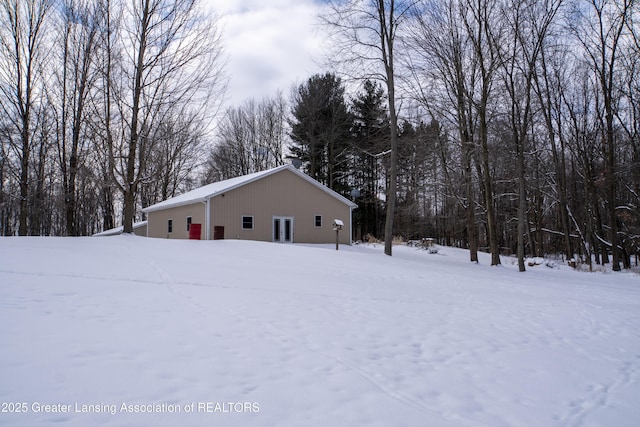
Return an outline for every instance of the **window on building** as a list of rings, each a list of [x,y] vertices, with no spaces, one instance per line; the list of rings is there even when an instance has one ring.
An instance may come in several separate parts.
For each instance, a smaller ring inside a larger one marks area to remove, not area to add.
[[[169,219],[167,225],[168,223],[168,233],[172,233],[173,225],[173,220],[171,219]]]
[[[242,216],[242,229],[245,230],[252,230],[253,228],[253,216]]]
[[[188,232],[190,229],[190,228],[192,221],[192,217],[190,216],[186,218],[186,226]]]
[[[322,215],[315,215],[314,224],[315,222],[315,227],[319,228],[322,227]]]
[[[279,242],[281,238],[280,235],[280,219],[278,218],[274,218],[273,227],[274,234],[273,239],[275,242]]]

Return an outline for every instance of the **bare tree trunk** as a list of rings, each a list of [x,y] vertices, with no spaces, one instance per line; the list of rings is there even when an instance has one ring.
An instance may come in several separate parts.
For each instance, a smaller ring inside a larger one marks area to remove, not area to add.
[[[527,197],[525,173],[525,169],[524,148],[522,142],[518,143],[516,148],[517,152],[517,164],[518,186],[518,225],[517,248],[517,254],[519,271],[523,273],[526,269],[524,260],[525,254],[525,244],[524,240],[527,233],[528,224],[526,212],[527,212]]]
[[[28,173],[30,153],[31,152],[29,132],[30,109],[26,108],[24,112],[26,116],[23,120],[23,128],[21,134],[21,143],[22,151],[20,159],[21,172],[19,189],[20,187],[20,200],[19,227],[18,232],[19,236],[26,236],[28,233],[28,222],[27,222],[29,206],[29,181]]]
[[[465,208],[466,212],[466,221],[467,237],[469,245],[470,257],[471,262],[478,262],[478,243],[476,222],[475,215],[475,196],[473,188],[472,161],[473,152],[475,148],[471,132],[469,131],[470,127],[466,112],[465,91],[463,86],[462,67],[461,61],[456,61],[457,87],[456,94],[458,106],[457,107],[458,125],[462,148],[462,171],[465,190],[466,202]]]
[[[465,187],[466,203],[466,221],[467,237],[469,245],[470,257],[470,262],[478,262],[478,245],[477,230],[475,222],[475,198],[473,186],[470,150],[468,146],[471,142],[463,143],[463,178]]]
[[[135,205],[138,183],[136,179],[136,164],[138,159],[139,127],[140,102],[142,94],[142,80],[145,67],[145,55],[147,51],[147,43],[148,29],[152,15],[150,8],[150,0],[142,0],[140,15],[139,30],[137,34],[139,37],[137,45],[134,84],[132,95],[131,118],[129,143],[126,158],[126,169],[124,187],[123,219],[124,233],[133,233],[133,225],[135,213]]]
[[[616,66],[620,59],[623,33],[629,28],[630,22],[635,5],[635,0],[609,1],[600,1],[592,0],[591,3],[594,19],[585,32],[577,34],[589,58],[600,87],[604,109],[605,128],[604,133],[605,172],[607,207],[610,224],[609,242],[612,254],[612,270],[620,271],[620,257],[617,212],[616,139],[614,128],[614,111],[618,98],[617,92]]]
[[[536,76],[536,90],[541,107],[541,111],[544,117],[544,121],[551,149],[556,179],[555,181],[558,195],[558,213],[563,235],[564,252],[568,260],[574,257],[570,236],[571,228],[569,221],[569,210],[567,194],[567,186],[565,152],[564,138],[562,134],[556,133],[552,119],[552,110],[553,106],[559,106],[561,102],[560,98],[560,94],[556,94],[557,98],[552,100],[551,83],[544,50],[541,52],[542,68],[541,70],[542,76]],[[562,129],[562,122],[558,122],[558,128]],[[556,88],[562,90],[560,84],[556,84]],[[557,147],[559,138],[560,149]],[[558,121],[561,117],[558,113]]]
[[[391,36],[387,35],[388,53],[384,61],[387,78],[387,90],[389,97],[390,137],[390,162],[389,179],[387,193],[385,227],[385,254],[390,256],[392,255],[393,233],[397,193],[398,145],[398,133],[397,114],[395,104],[395,88],[393,58],[393,33]],[[380,0],[381,10],[381,16],[385,13],[382,0]],[[392,17],[393,11],[393,1],[392,8],[390,12]],[[383,29],[382,23],[380,28]],[[392,27],[389,31],[393,31]]]
[[[532,93],[534,82],[537,78],[538,60],[544,45],[545,38],[557,12],[562,0],[545,3],[516,1],[506,4],[502,12],[509,32],[509,38],[506,42],[507,47],[498,50],[504,72],[506,90],[510,98],[510,119],[512,135],[516,150],[516,163],[518,186],[518,225],[517,248],[518,265],[521,272],[525,271],[525,236],[530,235],[527,213],[527,189],[525,151],[533,138],[528,138],[528,134],[532,120]],[[532,249],[534,242],[531,237]]]
[[[324,22],[336,30],[336,42],[335,47],[338,52],[334,56],[348,75],[352,70],[361,78],[374,78],[384,81],[387,89],[390,124],[390,156],[389,173],[387,179],[387,192],[385,226],[385,254],[391,256],[397,191],[398,127],[395,86],[395,43],[398,31],[407,15],[412,11],[415,2],[399,0],[368,0],[364,1],[350,0],[346,1],[332,0],[330,13],[324,17]],[[383,71],[372,71],[372,64],[376,70],[381,64]]]
[[[64,4],[63,24],[60,36],[63,50],[61,69],[62,73],[58,80],[62,87],[60,94],[60,111],[58,121],[58,159],[62,174],[64,197],[64,214],[66,226],[66,234],[72,236],[79,235],[77,212],[77,180],[79,169],[83,163],[81,146],[83,129],[87,127],[85,112],[90,90],[93,84],[92,65],[96,51],[96,37],[104,9],[99,5],[91,5],[72,0],[66,0]]]
[[[38,129],[40,129],[37,148],[37,156],[34,160],[33,168],[35,185],[32,197],[31,211],[29,227],[29,235],[46,235],[45,216],[52,214],[46,207],[47,201],[45,185],[47,180],[46,171],[46,166],[48,159],[49,140],[47,130],[49,123],[45,123],[46,117],[39,117]],[[38,115],[45,116],[44,112],[40,111]]]
[[[0,5],[0,25],[5,29],[0,36],[0,58],[3,64],[5,81],[0,82],[0,105],[12,128],[10,133],[16,136],[16,140],[11,138],[12,147],[20,162],[19,188],[20,192],[19,213],[19,235],[23,236],[28,234],[29,188],[29,169],[33,135],[31,124],[35,100],[36,80],[40,74],[44,52],[41,45],[44,34],[44,23],[50,4],[47,0],[1,0]]]
[[[408,67],[417,87],[415,91],[420,102],[430,111],[434,110],[439,111],[444,109],[432,107],[448,97],[440,93],[433,93],[422,80],[440,80],[445,83],[452,106],[455,110],[455,124],[461,147],[461,169],[464,188],[464,199],[459,197],[459,202],[465,211],[467,237],[471,262],[478,262],[478,238],[475,213],[476,205],[473,183],[472,161],[474,156],[475,146],[473,131],[472,102],[469,95],[474,92],[473,83],[473,67],[469,67],[469,52],[468,40],[461,32],[459,11],[454,1],[440,7],[425,3],[420,11],[414,24],[409,30],[409,42],[416,55],[409,55]]]
[[[479,131],[481,142],[481,152],[483,179],[485,202],[485,207],[487,214],[487,229],[489,241],[489,245],[491,256],[491,265],[500,265],[500,251],[496,227],[495,211],[492,180],[489,165],[489,156],[487,138],[488,140],[486,119],[486,103],[479,111],[480,123]]]
[[[565,153],[566,147],[565,138],[561,131],[563,127],[562,115],[558,113],[562,107],[562,100],[563,84],[560,77],[560,70],[550,70],[546,52],[544,47],[541,52],[541,75],[535,74],[535,86],[548,137],[553,159],[555,174],[555,182],[557,189],[559,203],[557,208],[563,235],[564,252],[568,261],[573,258],[574,254],[571,241],[571,225],[569,220],[570,208],[568,204],[567,169]],[[556,131],[552,117],[555,108],[558,133]]]
[[[394,221],[397,193],[398,129],[398,122],[395,101],[395,85],[394,46],[398,24],[398,19],[395,0],[377,0],[377,9],[380,39],[380,53],[384,68],[388,98],[390,125],[390,159],[386,206],[385,228],[385,254],[391,256],[392,252]]]
[[[500,249],[498,240],[491,170],[489,166],[488,129],[487,122],[489,98],[495,71],[498,64],[496,56],[496,42],[493,38],[489,19],[491,6],[488,0],[467,0],[462,6],[462,18],[476,56],[480,75],[479,87],[480,94],[478,99],[474,101],[474,107],[478,116],[478,135],[480,140],[482,169],[482,181],[484,189],[485,205],[487,220],[487,230],[491,255],[491,265],[500,265]]]
[[[123,23],[125,39],[134,45],[130,63],[123,62],[121,73],[129,79],[128,93],[119,100],[128,98],[129,102],[121,102],[119,110],[124,129],[119,142],[113,140],[113,144],[119,144],[113,155],[124,158],[122,163],[112,161],[112,166],[118,170],[113,175],[121,180],[118,184],[123,194],[123,232],[132,233],[138,198],[138,190],[146,178],[147,161],[159,145],[149,137],[158,124],[185,109],[200,112],[203,117],[215,114],[226,85],[222,72],[221,45],[215,19],[203,19],[197,0],[137,0],[124,4],[125,12],[131,13],[130,20],[124,19]]]

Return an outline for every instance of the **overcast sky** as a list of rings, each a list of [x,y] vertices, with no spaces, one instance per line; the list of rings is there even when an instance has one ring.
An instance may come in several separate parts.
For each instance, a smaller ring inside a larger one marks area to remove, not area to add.
[[[312,75],[322,71],[322,67],[317,63],[321,60],[321,44],[320,29],[317,24],[318,2],[311,0],[204,0],[209,3],[215,13],[222,16],[225,49],[229,60],[227,71],[230,77],[227,106],[236,106],[252,97],[258,100],[275,95],[279,88],[288,99],[292,85],[302,83]]]

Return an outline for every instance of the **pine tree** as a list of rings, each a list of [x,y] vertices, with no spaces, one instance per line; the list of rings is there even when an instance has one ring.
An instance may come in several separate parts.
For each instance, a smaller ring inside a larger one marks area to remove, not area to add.
[[[384,224],[383,201],[379,198],[380,189],[383,185],[381,173],[385,154],[388,150],[389,120],[386,110],[386,97],[380,84],[370,80],[366,80],[363,85],[363,92],[352,101],[352,111],[354,115],[353,131],[353,171],[352,180],[354,187],[360,190],[360,196],[355,200],[360,208],[355,212],[357,225],[363,237],[369,235],[381,238]]]
[[[350,191],[347,180],[349,143],[352,117],[347,108],[344,95],[345,90],[340,78],[329,72],[323,75],[317,74],[308,79],[307,83],[299,86],[294,99],[292,127],[292,138],[291,155],[305,162],[305,170],[308,175],[343,195],[348,195]]]

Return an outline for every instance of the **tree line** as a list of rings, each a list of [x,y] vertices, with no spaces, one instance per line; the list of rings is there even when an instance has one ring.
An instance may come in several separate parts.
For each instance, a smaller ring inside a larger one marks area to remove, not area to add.
[[[224,88],[220,35],[214,21],[203,22],[195,0],[80,1],[2,0],[1,80],[2,132],[0,211],[3,235],[83,235],[142,218],[138,209],[200,184],[262,170],[299,158],[306,173],[358,204],[354,217],[354,239],[385,238],[385,251],[390,255],[393,236],[411,239],[433,237],[443,244],[468,248],[473,262],[479,251],[491,252],[493,265],[500,264],[500,254],[516,254],[522,271],[526,257],[552,253],[596,263],[611,263],[614,270],[630,267],[640,250],[640,50],[639,3],[634,0],[402,0],[328,1],[322,18],[332,48],[327,67],[333,71],[315,75],[293,89],[288,99],[280,93],[270,99],[255,100],[227,109],[213,136],[203,133]]]
[[[640,53],[639,3],[635,1],[582,0],[568,1],[457,0],[443,1],[356,0],[329,2],[322,22],[328,27],[332,49],[328,63],[337,73],[317,74],[293,91],[289,124],[291,141],[288,155],[303,160],[305,172],[357,203],[354,238],[380,237],[390,244],[394,235],[408,239],[434,237],[444,244],[470,248],[470,260],[478,262],[477,251],[491,252],[493,265],[500,264],[500,254],[517,254],[520,270],[525,271],[525,257],[555,253],[570,259],[578,256],[586,263],[612,263],[613,269],[629,268],[640,247],[640,75],[638,68]]]
[[[587,262],[612,263],[613,270],[630,267],[632,254],[638,255],[640,222],[638,172],[640,168],[639,104],[640,74],[637,67],[640,59],[640,28],[637,23],[640,4],[632,0],[613,1],[603,0],[573,1],[555,0],[533,1],[458,0],[444,3],[433,3],[419,11],[417,19],[407,29],[409,85],[421,95],[417,99],[428,112],[447,126],[450,146],[459,154],[452,159],[452,171],[463,186],[449,188],[466,212],[466,234],[471,237],[479,230],[480,244],[489,246],[495,264],[499,263],[496,254],[503,250],[518,254],[520,270],[524,272],[524,255],[540,256],[548,252],[562,252],[568,259],[579,253]]]
[[[207,137],[205,131],[224,91],[224,60],[217,20],[193,0],[0,0],[0,220],[3,235],[87,235],[122,224],[130,233],[135,218],[139,220],[139,208],[171,196],[191,186],[194,179],[190,172],[198,162]]]
[[[480,190],[485,202],[487,238],[496,246],[515,240],[520,269],[524,271],[523,254],[542,255],[552,243],[569,258],[578,252],[589,262],[612,262],[613,270],[619,270],[621,262],[629,268],[631,253],[638,253],[638,182],[634,172],[638,167],[638,127],[638,28],[633,18],[638,16],[638,3],[631,1],[588,1],[568,2],[556,0],[537,2],[456,2],[423,15],[421,25],[410,36],[413,46],[421,46],[420,86],[426,81],[438,84],[456,101],[449,103],[460,140],[480,141],[468,147],[472,158],[478,149],[482,166],[475,175],[484,182]],[[456,61],[445,61],[436,51],[451,52]],[[448,42],[432,30],[434,22],[448,36]],[[501,155],[500,151],[508,153],[508,157],[499,158],[500,166],[491,157]],[[517,234],[515,239],[505,239],[511,233]],[[518,227],[504,227],[511,222]]]
[[[416,235],[432,234],[446,243],[470,248],[470,261],[477,261],[477,249],[490,251],[493,265],[500,264],[500,253],[517,254],[520,271],[525,271],[524,257],[563,252],[567,259],[578,255],[588,263],[611,263],[614,271],[630,267],[633,255],[637,260],[640,243],[639,176],[640,75],[637,64],[640,59],[640,3],[633,0],[452,0],[448,1],[356,0],[330,2],[330,9],[323,22],[333,31],[335,47],[334,64],[342,73],[356,79],[375,78],[385,85],[391,129],[388,135],[387,206],[398,198],[395,214],[402,215],[402,206],[411,205],[435,230],[421,229]],[[407,121],[416,129],[430,125],[431,136],[416,135],[426,147],[425,156],[401,157],[400,153],[417,149],[401,137]],[[393,221],[394,232],[411,239],[415,235],[411,230],[399,228],[401,221]],[[393,126],[396,105],[403,105],[401,120]],[[385,229],[386,243],[392,237]],[[422,171],[419,177],[409,171]]]

